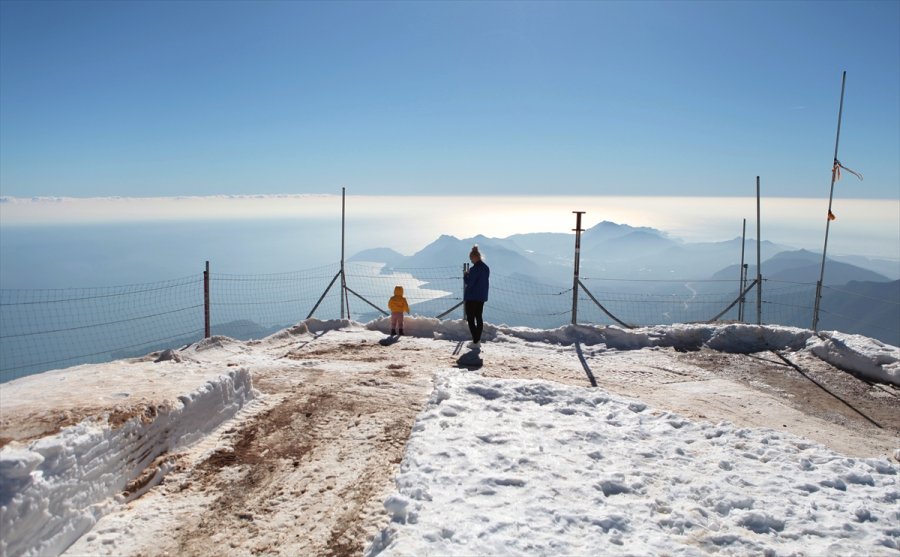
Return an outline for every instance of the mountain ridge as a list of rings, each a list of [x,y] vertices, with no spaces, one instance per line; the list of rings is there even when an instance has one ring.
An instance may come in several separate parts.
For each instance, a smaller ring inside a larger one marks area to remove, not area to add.
[[[739,276],[740,259],[743,251],[744,263],[754,270],[757,247],[754,239],[746,239],[741,251],[741,237],[720,241],[688,242],[671,238],[668,233],[649,227],[636,227],[605,220],[583,231],[580,248],[581,266],[586,274],[629,279],[728,280]],[[507,274],[532,276],[554,284],[569,281],[574,258],[574,234],[553,232],[517,233],[505,238],[490,238],[482,235],[466,238],[443,234],[412,255],[406,256],[389,248],[376,248],[362,251],[352,256],[350,261],[370,261],[383,263],[388,267],[440,267],[468,262],[468,253],[473,243],[481,246],[486,262],[493,262]],[[819,272],[814,270],[821,267],[821,254],[765,240],[759,244],[765,278],[798,282],[817,282]],[[826,284],[841,284],[851,281],[883,282],[900,279],[900,264],[895,277],[882,272],[890,270],[889,262],[870,260],[861,256],[827,258]]]
[[[741,254],[741,237],[723,241],[687,242],[673,239],[664,232],[645,227],[638,228],[605,221],[586,230],[582,237],[579,275],[587,284],[602,278],[604,288],[621,296],[627,294],[652,298],[657,305],[682,296],[687,289],[697,297],[722,297],[740,293],[741,259],[743,255],[748,283],[756,277],[756,243],[746,240]],[[368,257],[386,265],[384,273],[394,268],[438,268],[467,262],[471,246],[477,243],[494,273],[523,281],[565,288],[572,286],[574,255],[574,233],[526,233],[503,238],[489,238],[482,235],[464,239],[444,234],[409,257],[388,249],[368,250],[355,255],[351,260],[362,261]],[[819,328],[840,330],[867,335],[895,345],[900,344],[900,320],[894,298],[900,298],[900,281],[871,269],[829,257],[826,261]],[[815,301],[815,287],[821,272],[821,254],[764,240],[760,245],[764,299],[769,304],[763,313],[785,325],[810,327]],[[851,261],[866,262],[858,256]]]

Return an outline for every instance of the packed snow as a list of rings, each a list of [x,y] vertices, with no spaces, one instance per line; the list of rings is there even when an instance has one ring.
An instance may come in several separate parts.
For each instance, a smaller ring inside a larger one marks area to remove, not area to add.
[[[793,435],[734,427],[729,424],[696,423],[667,412],[657,412],[640,402],[541,381],[489,380],[449,373],[441,374],[426,411],[417,420],[397,482],[397,492],[384,503],[393,518],[366,555],[496,555],[500,554],[577,555],[700,555],[724,550],[726,554],[779,555],[840,555],[889,553],[899,547],[900,519],[897,465],[885,459],[850,459]]]
[[[891,454],[851,457],[789,432],[690,419],[598,388],[573,386],[552,381],[485,377],[480,366],[495,350],[508,347],[524,358],[546,359],[546,347],[579,344],[612,352],[667,348],[692,351],[704,346],[724,353],[749,354],[771,350],[804,351],[869,381],[900,385],[900,349],[864,337],[775,326],[729,325],[680,325],[630,330],[579,325],[543,330],[486,325],[483,351],[464,354],[479,363],[469,367],[436,364],[431,395],[413,426],[392,493],[384,499],[385,527],[371,533],[367,556],[509,554],[823,555],[832,554],[897,555],[900,548],[900,447]],[[366,324],[311,320],[260,342],[210,338],[184,350],[128,363],[128,377],[113,372],[125,363],[79,366],[15,380],[0,386],[0,416],[3,422],[43,406],[51,416],[55,404],[94,400],[107,413],[55,428],[23,442],[11,441],[0,447],[0,555],[58,555],[74,544],[81,554],[129,554],[128,536],[141,537],[140,531],[122,531],[107,553],[84,536],[102,520],[155,487],[169,470],[163,464],[147,475],[148,464],[168,452],[196,444],[264,396],[252,387],[252,373],[285,365],[263,349],[281,341],[323,342],[324,331],[348,331],[366,338],[386,332],[389,322],[382,319]],[[406,329],[415,339],[459,346],[468,335],[464,322],[410,317]],[[142,413],[116,416],[116,399],[142,400],[151,385],[175,403],[146,406]],[[347,375],[360,371],[349,363],[321,362],[323,368]],[[670,365],[652,351],[639,353],[651,365]],[[160,373],[159,361],[178,361],[178,372]]]

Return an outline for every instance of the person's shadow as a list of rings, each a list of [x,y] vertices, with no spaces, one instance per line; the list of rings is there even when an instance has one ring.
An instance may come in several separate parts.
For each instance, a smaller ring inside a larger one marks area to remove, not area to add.
[[[463,354],[458,358],[456,367],[461,369],[474,370],[480,369],[483,365],[483,361],[480,355],[480,349],[472,349]]]
[[[393,344],[397,342],[398,341],[400,337],[396,335],[392,335],[384,338],[378,341],[380,345],[384,346],[388,346]]]

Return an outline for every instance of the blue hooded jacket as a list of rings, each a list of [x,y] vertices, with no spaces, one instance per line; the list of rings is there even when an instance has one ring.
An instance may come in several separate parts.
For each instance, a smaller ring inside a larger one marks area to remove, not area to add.
[[[481,301],[485,302],[488,300],[489,282],[490,269],[483,261],[479,261],[473,264],[464,278],[464,301]]]

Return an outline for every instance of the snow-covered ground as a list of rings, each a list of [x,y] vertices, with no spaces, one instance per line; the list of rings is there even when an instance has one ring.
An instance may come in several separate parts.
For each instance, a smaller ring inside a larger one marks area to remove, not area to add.
[[[440,375],[434,395],[415,426],[397,482],[397,490],[384,504],[394,519],[368,551],[367,555],[599,555],[697,555],[718,553],[749,555],[871,555],[898,549],[900,518],[897,464],[886,459],[850,459],[796,436],[770,430],[740,428],[726,423],[697,423],[668,412],[655,411],[641,402],[542,381],[490,380],[445,373]]]
[[[790,328],[741,325],[686,325],[626,330],[609,327],[572,326],[542,330],[487,326],[483,353],[467,352],[460,342],[468,336],[463,322],[418,318],[407,321],[409,337],[390,347],[377,344],[389,324],[383,319],[365,325],[311,320],[262,341],[206,340],[190,348],[143,359],[77,367],[20,379],[0,385],[0,555],[161,555],[170,549],[159,537],[168,526],[158,511],[177,497],[191,497],[200,509],[216,487],[194,493],[188,480],[175,492],[157,494],[167,478],[232,448],[226,440],[247,421],[291,397],[315,374],[388,391],[392,382],[371,379],[379,369],[434,381],[423,393],[398,469],[382,462],[395,481],[377,495],[380,516],[365,534],[366,555],[493,555],[502,554],[633,555],[897,555],[900,550],[900,442],[894,429],[886,433],[891,449],[848,456],[829,445],[827,430],[818,441],[792,433],[811,431],[791,422],[778,429],[715,420],[715,408],[694,408],[691,416],[645,401],[657,392],[618,393],[588,384],[584,373],[619,365],[709,380],[708,373],[673,358],[678,354],[698,350],[751,356],[772,351],[823,361],[885,386],[895,401],[900,378],[900,349],[863,337]],[[269,553],[296,554],[305,548],[302,512],[293,508],[295,542],[270,541]],[[248,554],[245,540],[232,538],[231,545],[206,545],[211,554]],[[331,482],[352,464],[346,462],[322,477]],[[326,487],[309,492],[305,487],[294,495],[327,497]],[[848,434],[838,426],[815,422],[815,428],[834,427],[834,437]],[[789,415],[764,402],[779,422]],[[659,393],[686,393],[659,382]],[[374,435],[354,434],[358,442],[373,443]],[[240,519],[263,525],[263,516],[247,516]],[[290,507],[293,497],[286,493],[278,503]],[[225,467],[233,477],[247,470]],[[166,455],[191,455],[175,462]],[[302,468],[303,453],[291,465]]]

